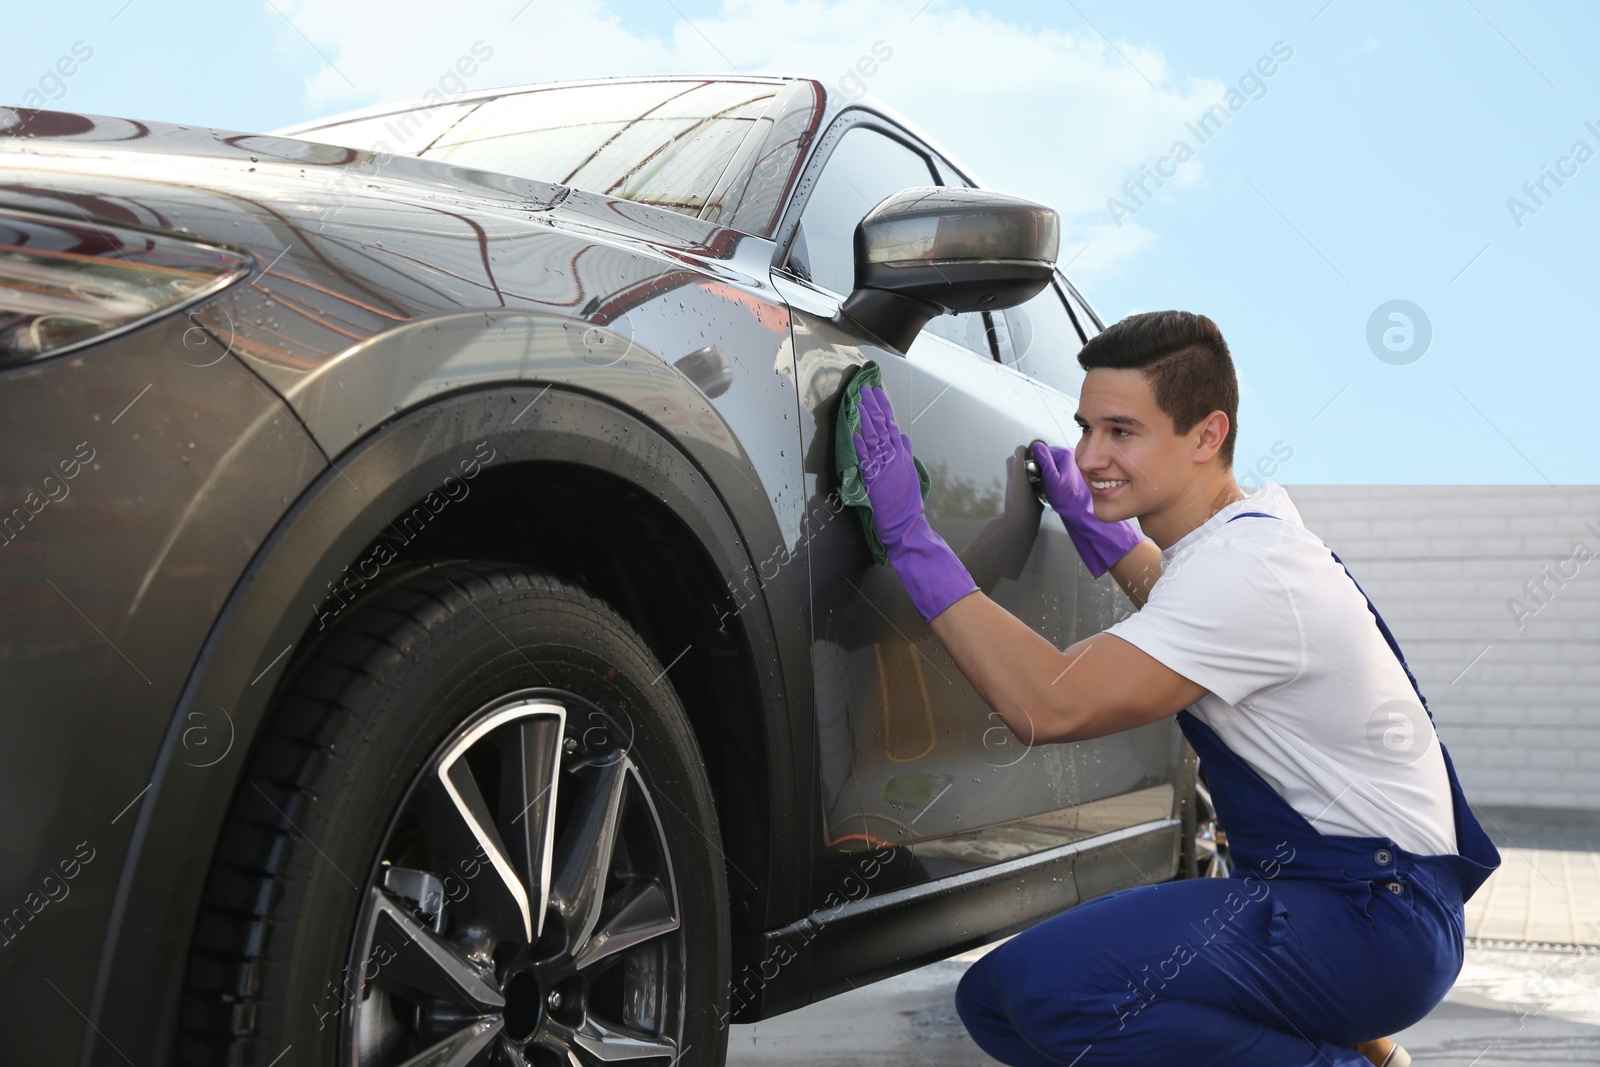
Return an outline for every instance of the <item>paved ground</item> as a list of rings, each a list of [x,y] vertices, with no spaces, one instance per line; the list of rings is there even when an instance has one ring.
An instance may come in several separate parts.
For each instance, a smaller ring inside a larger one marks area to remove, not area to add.
[[[1509,1067],[1526,1064],[1600,1064],[1600,842],[1590,825],[1526,826],[1507,815],[1485,823],[1502,854],[1502,866],[1467,905],[1469,945],[1462,972],[1447,999],[1424,1020],[1397,1037],[1419,1065],[1430,1067]],[[838,1065],[869,1064],[877,1067],[924,1067],[994,1063],[971,1042],[953,1009],[954,989],[969,962],[983,953],[981,949],[855,991],[763,1023],[733,1027],[728,1064]]]
[[[1600,853],[1501,847],[1502,865],[1465,906],[1466,931],[1469,938],[1491,941],[1600,946]]]
[[[1467,937],[1490,942],[1516,942],[1600,946],[1600,813],[1572,811],[1543,814],[1534,809],[1481,809],[1478,815],[1501,853],[1502,865],[1465,907]]]

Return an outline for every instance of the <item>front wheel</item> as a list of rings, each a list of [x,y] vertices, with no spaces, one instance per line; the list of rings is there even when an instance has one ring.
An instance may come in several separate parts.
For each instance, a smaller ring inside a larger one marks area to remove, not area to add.
[[[295,1062],[361,1067],[442,1067],[637,1062],[721,1064],[725,1053],[730,937],[718,825],[709,784],[683,707],[649,648],[609,606],[570,584],[511,565],[451,564],[426,570],[361,606],[305,666],[252,759],[222,836],[191,961],[180,1063],[268,1063],[293,1046]]]

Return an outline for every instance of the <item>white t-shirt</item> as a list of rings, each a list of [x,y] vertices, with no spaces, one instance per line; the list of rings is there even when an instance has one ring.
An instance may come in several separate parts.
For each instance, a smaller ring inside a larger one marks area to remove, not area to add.
[[[1440,749],[1431,722],[1356,585],[1318,537],[1306,529],[1286,491],[1272,481],[1248,497],[1229,504],[1162,553],[1163,570],[1142,609],[1106,629],[1210,692],[1187,709],[1214,729],[1224,743],[1267,781],[1287,803],[1323,834],[1388,837],[1405,850],[1424,855],[1456,853],[1452,799]],[[1242,511],[1263,511],[1280,518],[1254,517],[1227,520]]]

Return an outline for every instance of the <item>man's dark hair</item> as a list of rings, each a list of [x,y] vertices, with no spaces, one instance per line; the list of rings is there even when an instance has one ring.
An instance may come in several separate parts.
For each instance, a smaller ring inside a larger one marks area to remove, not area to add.
[[[1231,469],[1237,431],[1238,383],[1228,346],[1216,324],[1204,315],[1184,311],[1170,310],[1129,315],[1090,339],[1076,357],[1083,370],[1098,368],[1138,369],[1152,385],[1156,405],[1172,419],[1177,435],[1184,435],[1213,411],[1222,410],[1229,418],[1228,432],[1218,452],[1224,464]]]

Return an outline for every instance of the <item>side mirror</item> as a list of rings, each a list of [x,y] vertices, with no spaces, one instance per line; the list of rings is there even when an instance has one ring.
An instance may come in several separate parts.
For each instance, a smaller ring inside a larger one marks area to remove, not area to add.
[[[960,187],[925,187],[902,190],[879,202],[859,223],[854,234],[855,288],[840,308],[839,317],[877,342],[904,354],[926,323],[936,314],[1005,309],[1023,303],[1044,289],[1052,275],[1059,244],[1059,219],[1055,210],[1021,198],[997,192]]]

